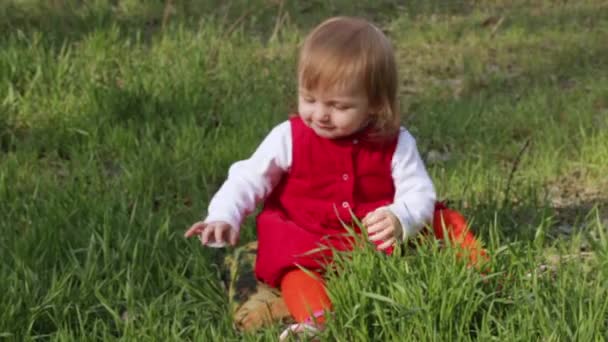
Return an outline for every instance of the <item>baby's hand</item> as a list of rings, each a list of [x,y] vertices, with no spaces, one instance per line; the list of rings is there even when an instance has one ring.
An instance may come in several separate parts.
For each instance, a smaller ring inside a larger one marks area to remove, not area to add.
[[[232,228],[227,222],[220,221],[208,222],[210,223],[197,222],[188,229],[184,235],[187,238],[199,235],[202,244],[210,247],[223,247],[228,242],[231,246],[235,246],[237,244],[239,236],[239,232]]]
[[[376,247],[380,250],[384,250],[393,245],[396,241],[402,238],[403,230],[399,221],[395,215],[389,210],[385,208],[381,208],[367,214],[361,222],[367,227],[368,237],[370,241],[374,242],[379,241],[384,241]]]

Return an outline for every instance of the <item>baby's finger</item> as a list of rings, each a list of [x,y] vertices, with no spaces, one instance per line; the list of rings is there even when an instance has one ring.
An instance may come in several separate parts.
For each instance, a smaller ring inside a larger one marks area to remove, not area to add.
[[[380,222],[384,219],[383,215],[377,212],[372,212],[365,217],[363,222],[362,223],[369,228],[371,226]]]
[[[223,226],[219,226],[215,228],[215,243],[223,243],[224,241],[225,227]]]
[[[200,236],[201,243],[204,245],[208,244],[212,235],[214,232],[215,231],[214,226],[207,226],[206,229],[204,229]]]
[[[229,229],[229,241],[232,246],[235,246],[238,242],[239,236],[239,232],[233,229]]]
[[[388,248],[394,244],[395,243],[395,239],[393,238],[389,238],[389,239],[382,243],[383,244],[378,245],[377,249],[380,250],[384,250]]]
[[[382,230],[382,226],[379,224],[374,224],[376,225],[368,226],[367,229],[367,235],[370,236],[371,236]]]
[[[191,237],[199,234],[205,229],[206,225],[206,224],[202,222],[198,222],[194,224],[185,232],[184,236],[187,238],[189,238]]]
[[[372,235],[369,235],[369,240],[372,241],[382,241],[393,237],[392,234],[393,233],[389,228],[382,230]]]
[[[369,225],[367,228],[368,235],[371,235],[379,232],[385,229],[390,225],[390,221],[388,220],[383,220]]]
[[[361,221],[362,224],[366,226],[368,226],[369,225],[370,217],[373,213],[374,212],[371,212],[367,214]]]

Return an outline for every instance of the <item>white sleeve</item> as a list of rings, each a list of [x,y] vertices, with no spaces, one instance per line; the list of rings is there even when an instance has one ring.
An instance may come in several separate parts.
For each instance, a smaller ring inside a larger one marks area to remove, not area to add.
[[[402,128],[400,132],[396,149],[392,161],[392,172],[395,188],[395,194],[393,203],[387,207],[399,220],[403,228],[403,239],[416,235],[426,224],[430,224],[432,220],[436,196],[435,189],[417,149],[415,140],[408,131]]]
[[[203,222],[225,221],[238,231],[242,222],[247,215],[254,211],[257,204],[269,195],[280,180],[283,174],[290,169],[292,161],[292,148],[291,125],[289,121],[285,121],[272,129],[250,158],[236,162],[230,167],[227,178],[223,184],[210,201],[207,216]]]

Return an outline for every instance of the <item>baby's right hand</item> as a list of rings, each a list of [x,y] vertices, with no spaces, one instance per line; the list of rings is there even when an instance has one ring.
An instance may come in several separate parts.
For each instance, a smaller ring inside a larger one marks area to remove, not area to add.
[[[235,246],[237,244],[239,236],[239,232],[231,227],[227,222],[221,221],[217,221],[206,223],[199,221],[194,224],[188,229],[184,235],[187,238],[199,235],[202,244],[211,247],[223,247],[228,242],[231,246]]]

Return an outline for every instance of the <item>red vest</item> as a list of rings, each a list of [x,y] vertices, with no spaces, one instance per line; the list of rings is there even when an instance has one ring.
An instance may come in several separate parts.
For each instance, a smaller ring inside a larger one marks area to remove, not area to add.
[[[330,246],[339,250],[345,250],[351,248],[350,240],[344,238],[346,231],[339,220],[355,228],[351,218],[351,210],[357,218],[362,219],[369,212],[393,202],[395,190],[392,175],[391,164],[398,137],[384,143],[373,142],[366,138],[365,131],[343,139],[327,139],[317,136],[299,117],[291,118],[292,148],[292,167],[266,200],[262,211],[257,218],[258,252],[256,263],[256,275],[260,280],[273,286],[277,286],[283,274],[299,265],[311,269],[319,269],[328,261],[329,253],[304,254],[321,246]]]

